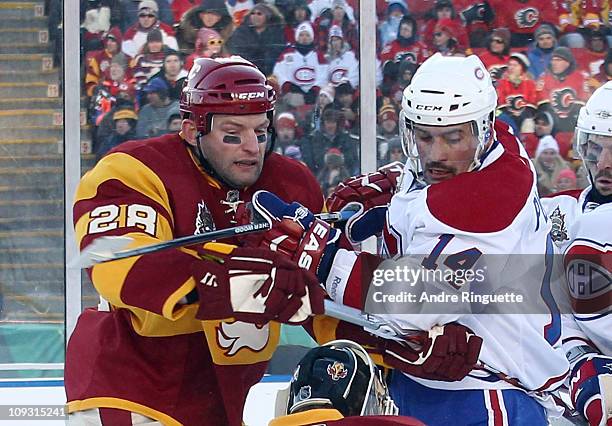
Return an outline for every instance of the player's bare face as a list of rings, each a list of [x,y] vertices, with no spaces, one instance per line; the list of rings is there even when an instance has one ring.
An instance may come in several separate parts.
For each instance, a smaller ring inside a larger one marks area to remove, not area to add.
[[[593,135],[589,135],[586,148],[585,163],[592,177],[595,186],[599,193],[605,196],[612,195],[612,136]]]
[[[451,178],[463,172],[467,172],[474,159],[477,145],[477,141],[472,132],[471,123],[465,123],[446,127],[416,125],[414,129],[414,135],[420,160],[423,167],[424,179],[429,184],[435,184]]]
[[[201,138],[201,148],[205,157],[217,173],[225,180],[236,187],[240,188],[250,186],[256,182],[262,171],[266,146],[267,129],[270,122],[265,113],[246,115],[214,115],[212,122],[212,129],[210,133]]]

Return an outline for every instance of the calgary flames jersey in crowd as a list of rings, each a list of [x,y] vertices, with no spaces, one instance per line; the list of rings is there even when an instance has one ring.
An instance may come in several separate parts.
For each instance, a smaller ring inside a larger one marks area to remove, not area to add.
[[[496,28],[501,27],[508,28],[512,33],[525,34],[530,34],[534,32],[540,24],[545,23],[556,24],[558,20],[556,13],[556,3],[545,0],[494,0],[490,2],[496,14]]]
[[[536,96],[536,86],[534,81],[530,79],[522,80],[517,86],[508,79],[502,79],[497,82],[496,89],[498,96],[498,103],[499,107],[505,108],[508,112],[514,116],[520,116],[523,111],[528,107],[535,109],[537,97]]]
[[[558,119],[556,123],[557,126],[556,131],[573,131],[576,122],[572,120],[562,120],[575,115],[588,97],[588,88],[583,74],[578,71],[574,71],[562,80],[556,78],[549,72],[544,73],[537,82],[538,106],[548,103],[552,111]]]
[[[195,252],[184,249],[170,249],[155,253],[96,265],[89,271],[95,288],[110,304],[110,311],[88,309],[82,314],[70,339],[66,355],[65,382],[69,412],[99,407],[117,408],[134,412],[156,419],[166,425],[241,425],[243,405],[250,387],[260,380],[278,341],[280,324],[270,322],[263,327],[231,320],[203,322],[195,319],[198,303],[183,305],[177,303],[195,287],[189,266],[196,260]],[[316,180],[304,165],[273,153],[266,159],[261,176],[254,186],[242,191],[227,188],[201,170],[184,141],[177,135],[167,135],[158,138],[124,143],[112,151],[84,176],[78,188],[74,208],[74,222],[79,245],[82,249],[100,236],[126,235],[134,238],[133,247],[233,226],[234,214],[238,205],[250,200],[254,192],[261,189],[271,191],[288,200],[295,200],[317,213],[323,206],[323,197]]]

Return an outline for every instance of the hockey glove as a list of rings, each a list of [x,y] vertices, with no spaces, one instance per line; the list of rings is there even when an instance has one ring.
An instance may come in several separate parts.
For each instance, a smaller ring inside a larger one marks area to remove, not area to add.
[[[248,246],[264,247],[283,254],[296,263],[300,267],[308,270],[318,276],[321,282],[325,282],[334,255],[337,249],[336,245],[340,236],[340,231],[331,227],[325,222],[315,218],[310,211],[297,202],[287,204],[271,192],[265,191],[257,191],[252,198],[252,206],[254,213],[262,216],[272,224],[272,229],[266,233],[249,236],[245,241]]]
[[[391,340],[387,340],[371,335],[358,326],[341,322],[336,333],[337,338],[351,339],[368,346],[371,353],[381,355],[383,363],[388,366],[413,376],[431,380],[448,381],[458,381],[466,377],[477,364],[482,344],[482,338],[476,335],[468,328],[462,325],[454,323],[434,327],[429,331],[407,337],[405,344]]]
[[[196,281],[198,297],[201,304],[195,318],[203,320],[234,318],[239,321],[260,324],[264,324],[272,320],[283,323],[294,324],[301,324],[314,314],[324,313],[323,302],[326,293],[313,273],[307,270],[300,268],[281,254],[265,249],[253,248],[242,248],[224,244],[211,243],[205,245],[200,254],[203,260],[192,263],[192,274]]]
[[[600,355],[590,355],[577,363],[572,372],[570,382],[570,395],[575,408],[587,419],[589,425],[594,426],[612,426],[612,357],[608,357]]]
[[[379,235],[383,230],[387,208],[401,177],[404,166],[399,162],[393,162],[372,173],[349,178],[338,185],[336,189],[327,200],[326,204],[329,211],[339,211],[345,209],[355,210],[357,212],[346,222],[345,234],[351,243],[358,243],[374,235]]]

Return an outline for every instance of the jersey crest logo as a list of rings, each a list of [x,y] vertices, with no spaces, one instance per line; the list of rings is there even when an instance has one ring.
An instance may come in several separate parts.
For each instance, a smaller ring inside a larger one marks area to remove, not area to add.
[[[307,385],[301,387],[298,393],[298,401],[303,401],[311,398],[312,393],[311,388],[311,386]]]
[[[577,98],[576,92],[571,88],[566,87],[553,91],[552,96],[552,105],[555,111],[560,118],[567,118],[571,111],[573,105]]]
[[[569,239],[565,222],[565,214],[562,214],[559,207],[557,207],[550,216],[552,226],[551,233],[551,237],[554,242],[561,242]]]
[[[518,116],[524,109],[526,105],[523,95],[517,94],[519,95],[512,95],[507,97],[507,102],[508,106],[512,113],[517,113]]]
[[[269,323],[262,326],[237,321],[232,323],[222,322],[220,327],[217,328],[217,342],[220,348],[226,349],[225,356],[234,356],[240,349],[245,348],[254,352],[259,352],[267,346],[269,339]]]
[[[535,26],[539,19],[539,10],[532,7],[528,8],[518,10],[515,14],[515,20],[519,28],[530,28]]]
[[[334,382],[344,378],[348,375],[348,371],[345,367],[343,363],[334,360],[333,364],[329,364],[327,367],[327,372]]]
[[[194,235],[202,234],[208,232],[214,231],[216,228],[212,218],[212,216],[207,206],[203,200],[198,204],[198,212],[196,217],[195,226],[195,230]]]
[[[348,74],[348,70],[345,68],[335,68],[330,74],[330,75],[329,79],[332,84],[337,85],[343,82]]]

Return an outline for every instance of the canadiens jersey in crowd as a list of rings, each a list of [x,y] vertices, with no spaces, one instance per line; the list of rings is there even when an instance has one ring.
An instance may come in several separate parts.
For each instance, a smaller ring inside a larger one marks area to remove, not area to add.
[[[343,417],[341,413],[334,409],[315,409],[280,417],[270,421],[269,426],[424,426],[423,423],[413,418],[405,416],[375,416]]]
[[[563,339],[566,352],[585,341],[589,342],[607,356],[612,356],[612,312],[609,307],[612,293],[609,283],[612,266],[612,230],[609,225],[612,214],[612,203],[599,204],[593,197],[592,187],[581,190],[567,191],[542,199],[543,206],[552,224],[552,238],[564,254],[564,261],[568,283],[568,292],[572,310],[575,321],[563,321]],[[584,285],[587,281],[591,285]]]
[[[285,50],[277,61],[274,67],[273,74],[277,77],[279,85],[282,89],[286,83],[291,83],[297,86],[305,93],[309,91],[314,87],[324,87],[327,83],[326,79],[327,75],[327,63],[322,53],[312,50],[303,55],[292,47]]]
[[[261,379],[279,338],[280,324],[270,322],[263,327],[229,320],[204,322],[194,319],[199,303],[183,305],[178,301],[196,287],[189,267],[196,259],[194,252],[186,249],[173,249],[137,257],[96,265],[90,271],[93,284],[110,306],[108,311],[88,309],[80,317],[69,342],[66,356],[65,381],[69,412],[99,407],[116,408],[134,412],[156,419],[166,425],[241,425],[243,405],[250,387]],[[298,201],[316,213],[322,210],[323,196],[315,179],[303,164],[272,153],[265,161],[262,173],[255,185],[243,191],[230,190],[201,170],[184,141],[177,134],[141,141],[127,142],[114,149],[83,177],[77,191],[74,209],[76,235],[81,249],[101,235],[127,235],[134,238],[133,247],[233,226],[234,214],[239,204],[250,200],[256,190],[272,191],[285,199]]]
[[[542,211],[537,192],[535,171],[518,139],[511,134],[507,125],[498,121],[495,125],[496,139],[477,170],[455,176],[451,179],[421,189],[411,186],[412,173],[405,173],[399,191],[393,196],[388,210],[385,234],[385,244],[390,255],[396,255],[398,262],[412,258],[419,264],[426,259],[434,265],[425,268],[435,269],[456,254],[473,254],[471,268],[479,268],[479,261],[501,260],[504,269],[487,271],[485,285],[493,295],[505,291],[506,280],[528,278],[535,286],[539,310],[528,315],[523,311],[511,314],[474,314],[470,311],[446,313],[439,310],[427,315],[394,313],[381,316],[405,329],[429,330],[436,325],[455,321],[468,327],[484,340],[480,357],[481,362],[518,380],[524,388],[532,390],[548,390],[560,386],[568,371],[568,363],[561,348],[561,318],[551,294],[550,267],[544,255],[552,252],[553,244],[548,236],[550,228]],[[365,257],[341,249],[335,257],[326,286],[335,290],[331,295],[337,302],[355,306],[353,288],[361,288],[362,275],[368,266]],[[458,382],[443,382],[410,377],[425,386],[438,389],[513,389],[512,385],[496,376],[474,371]],[[518,278],[518,271],[525,270],[521,263],[531,261],[534,269]],[[555,410],[548,400],[542,405]],[[401,311],[406,305],[396,304]],[[377,307],[380,313],[383,307],[380,303]]]

